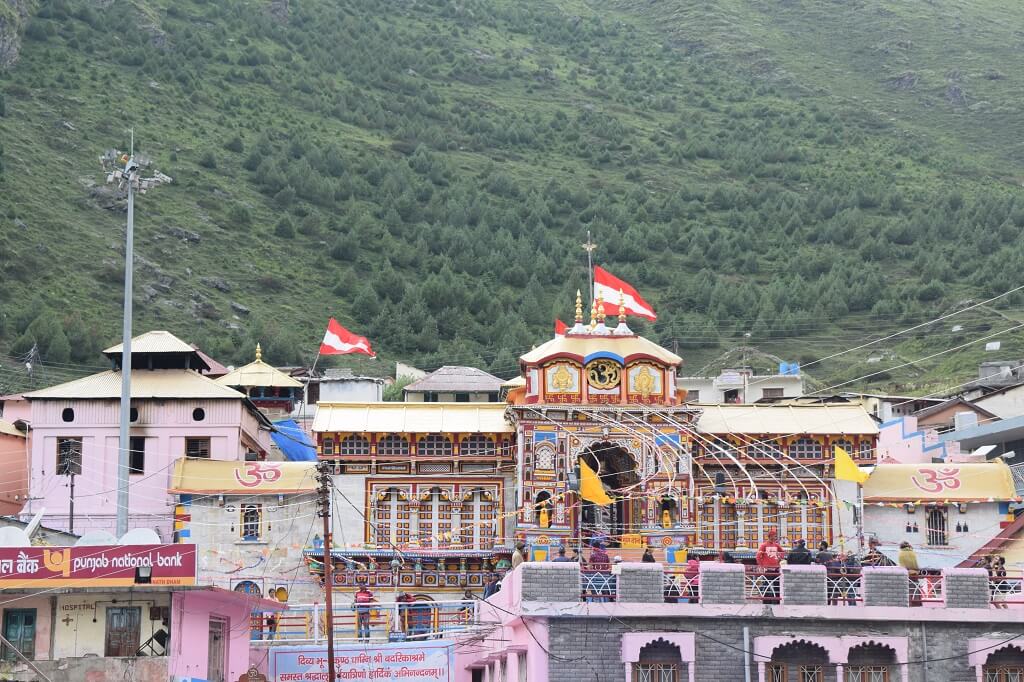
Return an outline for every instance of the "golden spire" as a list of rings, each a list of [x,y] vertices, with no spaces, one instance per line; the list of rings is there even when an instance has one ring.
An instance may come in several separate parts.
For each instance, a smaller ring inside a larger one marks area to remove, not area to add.
[[[605,319],[605,315],[604,306],[603,296],[599,294],[597,298],[596,304],[597,310],[597,319],[599,323],[604,323]]]
[[[581,291],[578,289],[576,293],[575,308],[575,322],[580,325],[583,321],[582,302]]]
[[[593,299],[591,309],[591,313],[590,328],[593,329],[597,324],[597,301]]]
[[[619,292],[620,296],[619,307],[619,314],[618,318],[620,323],[625,323],[626,319],[626,311],[624,301],[624,291],[620,288]]]
[[[262,352],[260,343],[257,343],[255,355],[255,361],[259,362],[262,361]]]

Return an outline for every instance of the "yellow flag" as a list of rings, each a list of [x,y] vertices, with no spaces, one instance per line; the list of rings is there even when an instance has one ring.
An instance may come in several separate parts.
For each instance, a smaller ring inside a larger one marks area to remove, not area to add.
[[[598,476],[588,465],[582,458],[578,460],[580,468],[580,496],[585,500],[600,505],[607,505],[615,502],[605,491]]]
[[[850,456],[842,447],[835,446],[835,479],[840,480],[851,481],[861,484],[865,483],[869,476],[869,474],[859,469]]]

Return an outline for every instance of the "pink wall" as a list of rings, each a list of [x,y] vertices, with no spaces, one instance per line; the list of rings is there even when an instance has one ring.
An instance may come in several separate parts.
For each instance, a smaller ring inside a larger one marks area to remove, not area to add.
[[[505,679],[513,682],[518,679],[520,654],[525,654],[527,672],[526,679],[530,682],[548,682],[548,663],[546,651],[548,644],[548,628],[546,618],[518,618],[521,592],[521,568],[517,567],[506,574],[502,581],[502,590],[480,604],[479,621],[500,624],[482,641],[467,642],[464,646],[455,645],[455,657],[454,682],[472,682],[472,668],[490,667],[493,671],[496,662],[501,659],[506,672]],[[497,678],[492,674],[486,679],[493,680]]]
[[[95,529],[114,531],[116,518],[117,476],[119,437],[119,400],[32,400],[29,439],[31,500],[22,512],[27,516],[45,507],[44,525],[67,530],[69,492],[68,477],[55,475],[58,437],[74,436],[83,438],[82,474],[75,477],[75,531],[79,533]],[[269,449],[269,433],[259,431],[257,419],[243,406],[242,400],[138,400],[139,419],[132,425],[131,436],[146,437],[145,474],[132,474],[130,494],[132,515],[128,523],[132,527],[155,527],[166,542],[170,537],[173,500],[167,493],[173,461],[185,455],[185,437],[208,437],[211,441],[211,458],[222,460],[235,460],[243,457],[247,447],[255,443],[265,451]],[[194,422],[191,415],[196,407],[206,411],[202,422]],[[66,408],[74,409],[74,420],[63,422],[62,411]]]
[[[52,597],[27,596],[21,595],[13,596],[0,609],[0,623],[3,619],[3,611],[11,609],[35,609],[36,613],[35,654],[34,659],[39,660],[49,660],[51,656],[50,646],[52,622]]]
[[[224,679],[236,680],[250,668],[250,614],[254,605],[274,607],[279,605],[249,595],[222,590],[175,591],[172,598],[170,659],[169,672],[172,680],[197,678],[208,679],[209,627],[211,616],[227,620],[227,636],[225,644],[227,665]]]
[[[0,432],[0,470],[3,474],[0,486],[0,515],[10,515],[19,513],[24,505],[28,492],[28,486],[27,443],[25,438]]]
[[[956,442],[940,443],[938,434],[935,430],[925,427],[919,428],[917,418],[912,416],[896,417],[882,424],[879,429],[877,456],[878,462],[889,458],[899,463],[913,464],[918,463],[930,463],[933,458],[956,458],[960,456],[959,446]]]

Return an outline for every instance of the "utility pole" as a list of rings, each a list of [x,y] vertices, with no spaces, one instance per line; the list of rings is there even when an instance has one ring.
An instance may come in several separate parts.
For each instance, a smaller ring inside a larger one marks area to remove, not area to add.
[[[114,158],[115,167],[107,176],[107,183],[117,182],[119,187],[127,189],[127,223],[126,228],[121,371],[122,375],[119,442],[117,478],[118,483],[116,532],[119,538],[128,531],[130,443],[131,367],[131,348],[133,305],[133,271],[134,195],[137,190],[141,195],[156,184],[171,182],[171,178],[158,172],[151,178],[142,178],[140,165],[134,155],[134,132],[132,129],[130,153]],[[101,158],[101,163],[110,160],[106,155]]]
[[[69,533],[74,533],[74,507],[75,475],[73,467],[70,474],[70,485],[69,508]]]
[[[326,629],[328,668],[328,679],[334,682],[335,674],[334,637],[332,596],[333,588],[333,561],[331,553],[332,545],[331,520],[331,463],[327,460],[320,460],[317,466],[317,480],[319,484],[317,504],[317,512],[323,519],[323,555]]]

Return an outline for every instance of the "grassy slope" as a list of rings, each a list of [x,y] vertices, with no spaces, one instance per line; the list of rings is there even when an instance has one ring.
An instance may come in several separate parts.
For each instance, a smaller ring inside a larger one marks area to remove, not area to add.
[[[1018,178],[1020,172],[1015,95],[1022,77],[1009,29],[1024,10],[1007,2],[901,4],[878,0],[860,3],[802,2],[752,4],[738,1],[587,4],[565,0],[554,11],[561,16],[595,17],[630,30],[591,45],[590,59],[530,32],[511,32],[487,21],[458,21],[424,6],[378,16],[406,35],[448,32],[455,54],[482,52],[517,71],[503,81],[414,76],[438,89],[447,105],[499,110],[503,117],[572,115],[587,107],[605,111],[623,126],[634,146],[656,138],[677,121],[697,121],[709,135],[729,131],[729,106],[765,106],[779,114],[806,114],[809,106],[847,120],[856,133],[837,148],[822,147],[809,138],[792,140],[809,158],[803,166],[824,178],[853,171],[916,195],[944,190],[953,176],[968,189]],[[6,218],[0,218],[0,234],[18,276],[5,279],[7,310],[37,294],[58,310],[76,309],[105,339],[116,335],[119,304],[116,280],[121,214],[95,207],[87,185],[103,181],[95,157],[108,146],[126,147],[125,126],[134,124],[142,146],[176,182],[141,199],[137,239],[139,254],[160,269],[141,267],[138,286],[153,285],[163,274],[172,278],[171,290],[139,306],[139,327],[168,327],[207,339],[224,337],[237,324],[258,338],[287,329],[305,347],[311,347],[328,312],[355,317],[350,299],[332,291],[340,276],[366,277],[370,253],[353,265],[326,258],[327,234],[281,239],[272,233],[279,211],[258,192],[241,166],[244,155],[224,151],[223,142],[238,132],[249,145],[260,128],[307,130],[321,138],[337,140],[352,159],[393,155],[393,133],[321,116],[303,104],[304,95],[288,83],[289,67],[277,62],[287,45],[261,37],[253,44],[275,55],[272,84],[231,79],[230,66],[206,60],[197,71],[203,86],[190,100],[174,82],[156,82],[97,48],[88,54],[71,41],[75,32],[95,40],[97,30],[72,21],[73,28],[44,42],[26,41],[21,64],[6,78],[8,116],[0,121],[6,155]],[[721,184],[742,188],[749,183],[715,160],[698,158],[672,167],[656,153],[627,166],[619,153],[606,165],[560,150],[453,149],[443,155],[460,176],[475,177],[495,163],[524,186],[542,187],[550,177],[616,198],[640,187],[657,194],[685,188],[700,192]],[[679,104],[676,112],[657,111],[638,101],[611,101],[598,71],[617,76],[626,61],[661,73]],[[765,349],[785,357],[824,355],[854,344],[878,325],[852,316],[801,338],[762,342]],[[209,10],[205,3],[183,3],[174,18],[167,15],[168,2],[135,3],[137,24],[182,27]],[[239,30],[226,18],[195,26],[235,59],[242,53]],[[979,352],[932,364],[923,379],[902,371],[896,377],[923,384],[942,382],[946,372],[968,373]],[[960,69],[970,105],[983,98],[990,104],[964,109],[943,104],[943,79],[951,66]],[[745,71],[752,63],[762,75],[785,85],[785,90],[752,98]],[[895,347],[900,356],[917,357],[949,345],[943,335]],[[921,75],[920,86],[909,92],[890,89],[885,79],[910,69]],[[960,11],[957,52],[943,52],[951,7]],[[836,362],[823,365],[827,379],[859,376],[856,363]],[[254,225],[246,230],[232,224],[230,207],[248,206]],[[691,368],[720,353],[720,347],[685,350]],[[884,53],[872,46],[896,42],[909,31],[914,49]],[[546,292],[564,298],[582,277],[577,265],[565,271],[569,285]],[[227,279],[233,290],[221,293],[199,281],[210,274]],[[696,41],[717,57],[706,62],[683,54]],[[255,310],[251,318],[233,318],[228,303],[236,300]],[[765,259],[758,280],[767,284],[781,266]],[[402,273],[412,281],[437,267],[434,260]],[[199,244],[183,242],[173,235],[176,228],[200,233]],[[555,239],[567,251],[579,236],[555,231]],[[451,362],[493,360],[484,349],[474,356],[449,358]],[[206,150],[216,154],[216,170],[197,164]],[[529,75],[548,68],[555,78],[545,83]],[[917,143],[909,152],[900,146],[908,135]],[[990,42],[1007,48],[994,54],[984,49]],[[115,34],[104,37],[115,48],[123,39]],[[970,296],[972,289],[954,284],[954,292]],[[807,188],[801,183],[785,183],[792,192]],[[892,264],[897,277],[910,263]],[[700,265],[669,263],[695,272]],[[330,87],[347,85],[344,73]],[[988,80],[989,69],[1005,77]]]

